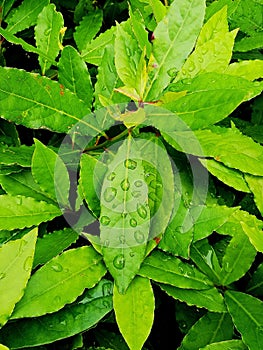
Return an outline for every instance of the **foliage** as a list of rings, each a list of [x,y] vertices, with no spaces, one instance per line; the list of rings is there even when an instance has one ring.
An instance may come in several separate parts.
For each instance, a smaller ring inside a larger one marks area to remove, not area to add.
[[[39,0],[36,4],[31,1],[1,0],[0,100],[0,342],[0,349],[67,349],[150,350],[171,347],[183,350],[212,349],[261,349],[263,345],[263,259],[263,155],[262,80],[263,76],[262,45],[262,0],[206,0],[144,1]]]

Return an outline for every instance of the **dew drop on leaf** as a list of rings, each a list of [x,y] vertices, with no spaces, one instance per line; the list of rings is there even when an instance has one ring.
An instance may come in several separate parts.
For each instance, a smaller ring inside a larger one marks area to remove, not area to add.
[[[107,180],[112,181],[115,179],[116,175],[117,174],[113,172],[111,173],[107,176]]]
[[[116,269],[123,269],[125,265],[125,259],[123,254],[120,254],[116,256],[113,261],[113,264]]]
[[[55,272],[59,272],[63,271],[63,269],[62,265],[61,265],[58,263],[54,263],[51,267]]]
[[[137,162],[131,159],[126,159],[124,162],[124,166],[129,169],[132,170],[136,169],[137,165]]]
[[[110,187],[106,188],[106,189],[103,196],[106,202],[110,202],[116,197],[117,193],[117,189],[116,189],[112,187]]]
[[[137,220],[133,218],[131,218],[130,221],[130,226],[132,227],[136,227],[137,225]]]
[[[110,218],[107,216],[102,216],[100,219],[100,223],[104,226],[105,226],[109,225],[110,221]]]
[[[137,212],[140,217],[144,219],[147,217],[147,211],[144,205],[138,205],[137,208]]]
[[[123,191],[128,191],[130,187],[130,183],[129,183],[128,179],[124,179],[121,183],[121,187]]]
[[[26,272],[30,271],[32,264],[33,258],[32,256],[28,256],[25,261],[23,267]]]
[[[26,247],[27,242],[26,241],[22,239],[20,242],[19,251],[19,253],[23,252],[25,245]]]
[[[4,273],[0,273],[0,280],[4,279],[6,276],[6,274]]]
[[[134,234],[134,237],[137,243],[141,244],[142,243],[145,241],[145,236],[142,232],[138,230],[138,232],[137,230]]]
[[[139,191],[132,191],[131,195],[135,198],[137,198],[141,196],[141,192]]]
[[[125,236],[124,235],[120,235],[119,238],[119,240],[121,244],[125,244]]]
[[[108,247],[110,243],[110,241],[109,240],[105,240],[103,245],[106,247]]]
[[[140,180],[136,180],[134,183],[135,186],[138,187],[142,187],[143,186],[143,182]]]
[[[107,296],[112,294],[112,284],[107,282],[103,284],[102,289],[103,296]]]

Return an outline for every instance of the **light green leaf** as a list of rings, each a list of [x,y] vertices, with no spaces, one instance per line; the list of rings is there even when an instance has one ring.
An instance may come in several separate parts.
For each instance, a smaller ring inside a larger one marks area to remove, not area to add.
[[[240,340],[228,340],[226,341],[218,342],[210,344],[200,349],[201,350],[241,350],[248,350],[248,349],[244,343]]]
[[[244,101],[248,100],[260,94],[262,88],[244,78],[217,73],[205,73],[189,80],[184,80],[174,84],[171,84],[168,89],[173,92],[187,91],[186,95],[174,101],[168,102],[162,106],[176,113],[192,129],[197,129],[207,127],[220,121],[227,117],[232,112]]]
[[[37,48],[42,51],[49,57],[53,60],[55,60],[61,48],[61,43],[60,41],[61,37],[61,33],[64,23],[64,21],[61,13],[56,11],[56,8],[54,4],[49,4],[42,10],[37,19],[37,23],[35,27],[35,36],[36,44]],[[42,75],[45,75],[46,71],[51,67],[51,62],[44,57],[43,58],[40,54],[39,58],[39,62],[41,67]]]
[[[249,188],[244,178],[244,176],[240,171],[227,167],[223,164],[215,160],[211,159],[199,159],[200,162],[206,167],[209,172],[219,180],[226,184],[227,185],[239,191],[245,192],[248,193],[250,192]]]
[[[246,294],[240,292],[232,291],[227,291],[225,294],[226,303],[234,323],[238,331],[241,333],[242,339],[247,346],[248,346],[250,350],[259,350],[263,343],[263,324],[262,320],[263,306],[263,302],[256,298]]]
[[[161,1],[157,0],[150,0],[149,2],[153,13],[157,23],[161,21],[163,19],[167,12],[167,10],[165,6]]]
[[[133,33],[136,38],[141,51],[145,51],[143,50],[146,49],[146,56],[149,57],[151,52],[151,45],[148,38],[148,32],[146,28],[145,27],[145,22],[143,18],[142,13],[137,8],[133,13],[131,6],[129,9],[130,18],[130,22]],[[161,5],[159,6],[163,6],[162,4],[159,0],[155,1],[157,3]]]
[[[14,35],[10,33],[6,30],[2,28],[0,28],[0,34],[9,42],[16,45],[21,45],[21,46],[25,51],[34,53],[38,55],[40,55],[48,61],[49,61],[55,66],[58,64],[54,61],[48,56],[46,56],[46,54],[35,47],[29,44],[21,38],[19,38]]]
[[[240,231],[245,233],[248,237],[250,241],[258,251],[263,252],[263,240],[262,242],[263,232],[262,230],[263,226],[262,221],[258,220],[255,216],[251,215],[245,211],[240,210],[235,212],[230,216],[226,223],[216,230],[218,233],[232,236],[238,234]]]
[[[255,49],[259,49],[263,47],[263,43],[262,32],[254,32],[252,36],[245,37],[235,43],[234,47],[234,51],[245,52]]]
[[[237,76],[250,80],[254,80],[256,79],[263,78],[263,61],[261,60],[244,60],[246,61],[237,62],[233,63],[228,66],[224,72],[225,74]]]
[[[33,154],[34,148],[34,147],[23,145],[19,147],[15,147],[11,146],[11,147],[0,146],[0,164],[9,165],[19,165],[23,167],[30,167],[31,165],[31,159]]]
[[[263,177],[259,177],[246,174],[245,175],[245,179],[251,191],[254,195],[254,200],[257,206],[257,207],[263,216]]]
[[[32,6],[32,1],[28,0],[24,0],[20,6],[14,11],[9,14],[5,20],[8,24],[7,29],[11,34],[14,34],[30,27],[36,24],[38,15],[47,4],[48,6],[49,0],[40,0],[34,5],[36,6]]]
[[[190,257],[199,269],[210,278],[210,280],[214,282],[215,285],[219,285],[220,274],[221,270],[221,266],[220,266],[215,252],[212,246],[209,244],[207,239],[203,239],[203,240],[197,242],[191,246],[190,255]]]
[[[193,48],[194,44],[202,25],[205,9],[205,1],[201,0],[179,0],[171,4],[167,12],[167,14],[158,24],[154,32],[153,50],[149,68],[151,70],[150,75],[151,81],[146,91],[144,98],[145,101],[150,101],[158,98],[161,93],[170,81],[170,77],[168,73],[169,69],[174,69],[179,70],[182,66],[186,58]]]
[[[131,350],[142,350],[143,345],[150,333],[154,317],[154,296],[150,281],[146,278],[136,277],[132,282],[124,295],[120,294],[115,286],[113,294],[113,301],[114,309],[118,326],[126,342]]]
[[[94,157],[88,154],[82,154],[80,162],[80,177],[79,182],[81,190],[90,210],[93,212],[96,217],[100,217],[100,200],[101,190],[104,178],[107,171],[107,168],[103,161]]]
[[[118,77],[115,65],[114,58],[114,49],[113,45],[109,45],[105,47],[103,57],[101,63],[98,68],[97,81],[95,85],[95,91],[94,95],[95,97],[95,106],[98,110],[99,107],[116,104],[116,103],[120,103],[130,100],[125,96],[115,91],[115,89],[121,87],[123,84],[119,77]],[[105,104],[105,99],[109,103]]]
[[[8,350],[10,349],[5,346],[1,344],[0,345],[0,350]]]
[[[250,242],[248,238],[245,233],[240,232],[240,233],[234,235],[227,247],[225,254],[222,261],[222,270],[220,276],[220,284],[225,286],[241,278],[249,269],[254,261],[256,254],[256,250]]]
[[[23,297],[17,305],[12,315],[12,319],[40,316],[45,314],[54,312],[60,310],[64,306],[75,301],[78,296],[82,294],[85,288],[92,288],[102,278],[106,271],[102,261],[102,257],[90,246],[83,247],[69,250],[54,258],[34,273],[28,284]]]
[[[36,245],[34,260],[33,264],[33,268],[37,267],[40,264],[44,264],[60,253],[65,249],[69,247],[73,243],[75,243],[78,238],[78,234],[70,228],[65,228],[64,230],[54,231],[52,233],[46,234],[41,238],[38,238]]]
[[[51,198],[57,201],[64,206],[70,206],[68,201],[70,184],[68,171],[65,165],[59,156],[52,150],[46,146],[36,139],[35,140],[35,150],[32,159],[32,173],[35,180],[39,185],[44,192]]]
[[[53,201],[49,199],[39,186],[34,180],[33,176],[29,170],[25,170],[18,173],[14,173],[7,175],[0,175],[0,184],[7,194],[14,196],[21,195],[27,197],[31,197],[39,201],[46,201],[52,204]]]
[[[258,144],[248,137],[243,135],[236,129],[216,127],[211,127],[210,129],[190,131],[167,132],[163,133],[164,138],[175,148],[183,152],[203,157],[212,157],[230,167],[255,175],[263,176],[263,147]]]
[[[140,49],[138,49],[138,43],[136,39],[132,37],[129,33],[124,30],[122,26],[118,25],[117,28],[115,44],[114,48],[115,54],[115,63],[117,72],[120,78],[124,84],[128,87],[135,88],[139,93],[137,86],[136,78],[140,59],[142,53]]]
[[[227,14],[226,7],[225,7],[217,13],[210,19],[207,22],[203,27],[199,36],[196,47],[192,54],[188,58],[180,71],[176,77],[176,81],[186,78],[191,78],[202,72],[223,72],[229,64],[232,55],[232,51],[237,30],[228,33]]]
[[[167,294],[175,299],[179,300],[186,303],[187,305],[191,306],[195,305],[199,308],[205,308],[212,312],[225,312],[226,308],[224,304],[224,300],[222,296],[216,288],[212,288],[203,290],[197,290],[177,288],[178,287],[162,284],[160,284],[161,289],[167,293]]]
[[[88,63],[93,64],[99,67],[102,61],[104,50],[107,45],[113,44],[115,39],[116,27],[115,28],[114,26],[109,29],[101,34],[87,45],[81,56]]]
[[[233,324],[230,317],[228,313],[214,313],[208,312],[194,324],[187,334],[184,338],[180,347],[179,350],[195,350],[205,346],[212,343],[224,340],[228,340],[232,338],[233,328]]]
[[[31,272],[37,236],[37,229],[34,229],[20,239],[6,243],[0,249],[0,292],[1,296],[0,313],[0,328],[6,323],[16,304],[22,297]]]
[[[61,215],[61,210],[56,206],[47,203],[43,201],[38,202],[33,198],[29,197],[19,196],[14,197],[7,195],[0,195],[0,230],[12,230],[18,228],[23,229],[21,228],[29,227],[48,221],[56,217]]]
[[[74,94],[64,89],[59,83],[52,80],[33,73],[29,73],[18,69],[6,68],[0,67],[1,78],[0,83],[0,113],[3,118],[7,119],[31,128],[46,128],[60,132],[68,132],[71,127],[77,122],[81,122],[81,131],[85,134],[94,136],[102,131],[98,120],[89,115],[90,111],[83,101],[79,100]]]
[[[149,233],[150,221],[150,211],[147,203],[148,199],[148,190],[147,185],[144,179],[144,170],[142,162],[143,158],[140,151],[144,144],[144,140],[138,140],[128,137],[119,148],[112,161],[108,165],[108,169],[102,186],[101,197],[101,214],[100,219],[101,235],[100,235],[104,260],[110,272],[114,278],[115,282],[120,293],[124,293],[132,280],[137,273],[145,256],[147,241]]]
[[[96,11],[89,11],[87,15],[83,17],[80,23],[76,28],[76,30],[73,35],[79,51],[82,52],[88,49],[88,45],[94,37],[98,32],[102,26],[103,14],[102,10],[101,10],[97,8]]]
[[[76,50],[71,46],[66,46],[62,51],[60,59],[58,65],[58,70],[59,82],[65,86],[68,89],[78,96],[78,98],[84,101],[89,108],[91,108],[93,97],[93,88],[91,82],[90,75],[86,65]]]
[[[253,274],[252,277],[247,286],[246,292],[255,296],[263,297],[263,264],[260,264],[257,269]]]
[[[0,340],[9,346],[13,349],[18,349],[51,343],[57,340],[66,338],[85,331],[94,326],[106,315],[112,310],[112,285],[110,281],[102,280],[97,286],[90,290],[88,290],[79,298],[77,302],[67,306],[58,312],[35,318],[22,319],[7,324],[0,332]],[[23,334],[21,337],[13,337],[16,333]]]
[[[157,282],[171,285],[179,288],[192,289],[210,289],[212,284],[208,278],[194,267],[178,258],[170,256],[162,252],[158,251],[153,251],[150,256],[145,259],[143,263],[139,272],[139,275],[152,279]]]

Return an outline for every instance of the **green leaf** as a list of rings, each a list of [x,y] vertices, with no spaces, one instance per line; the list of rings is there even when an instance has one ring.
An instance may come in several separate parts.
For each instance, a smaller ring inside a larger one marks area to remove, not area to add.
[[[210,280],[214,282],[215,285],[219,285],[221,266],[220,266],[215,252],[212,246],[208,243],[207,239],[203,239],[203,240],[197,242],[191,246],[190,255],[190,257],[199,269],[210,278]]]
[[[65,228],[67,229],[56,231],[51,232],[53,233],[45,234],[42,238],[38,238],[36,245],[34,260],[33,264],[33,268],[37,267],[40,264],[44,264],[57,255],[67,248],[73,243],[75,243],[78,238],[78,234],[73,230],[69,228]]]
[[[30,27],[36,24],[38,15],[47,4],[48,6],[49,0],[39,0],[34,7],[33,5],[32,7],[32,2],[29,0],[24,0],[22,3],[15,11],[11,12],[5,20],[8,24],[7,29],[11,34],[14,34]]]
[[[55,66],[58,64],[54,61],[48,56],[46,56],[46,54],[35,47],[29,44],[21,38],[19,38],[14,35],[10,33],[6,30],[2,28],[0,28],[0,34],[9,42],[16,45],[21,45],[21,46],[25,51],[37,54],[38,55],[40,55],[48,61],[49,61]]]
[[[149,2],[153,12],[155,18],[157,23],[161,21],[163,19],[167,12],[167,10],[165,6],[161,1],[157,0],[150,0]]]
[[[133,33],[136,38],[141,51],[145,51],[143,50],[146,49],[146,56],[149,57],[151,52],[151,45],[148,39],[148,32],[146,28],[145,27],[145,22],[143,18],[142,13],[137,9],[133,12],[131,6],[129,9],[130,18],[130,22]],[[163,7],[162,3],[158,0],[157,1],[155,0],[155,8],[157,11],[157,7]]]
[[[136,277],[132,282],[124,295],[120,294],[115,286],[113,294],[113,301],[114,309],[118,326],[126,342],[131,350],[141,350],[143,345],[150,333],[154,317],[154,296],[150,281],[146,278]]]
[[[247,287],[246,291],[250,294],[254,295],[255,296],[259,296],[259,297],[263,296],[263,264],[260,264],[257,269],[253,274],[251,279],[248,284]]]
[[[0,195],[0,230],[10,230],[18,228],[23,229],[21,228],[29,227],[48,221],[56,217],[61,215],[61,210],[56,206],[47,203],[43,201],[38,202],[33,198],[28,197],[20,196],[13,197],[8,195]]]
[[[147,203],[148,197],[148,189],[144,179],[144,170],[142,162],[143,158],[140,151],[144,144],[144,140],[138,140],[128,137],[119,148],[113,159],[108,165],[108,169],[103,184],[101,194],[101,214],[100,219],[102,251],[105,263],[113,277],[120,293],[124,293],[130,283],[138,271],[145,255],[150,224],[150,211]]]
[[[246,174],[245,177],[245,179],[251,191],[254,195],[254,200],[257,206],[257,207],[263,216],[263,177],[258,177]]]
[[[34,147],[23,145],[19,147],[15,147],[11,146],[11,147],[0,146],[0,156],[1,156],[0,160],[0,164],[9,165],[19,165],[23,167],[30,167],[31,165],[31,159],[33,154],[34,148]]]
[[[64,21],[61,13],[56,11],[56,8],[54,4],[49,4],[43,8],[37,19],[37,23],[35,27],[35,36],[36,44],[37,48],[42,51],[49,57],[53,60],[55,60],[61,48],[60,38],[61,36],[61,31],[64,25]],[[51,67],[51,62],[44,57],[43,58],[40,54],[39,58],[39,62],[41,67],[42,75],[45,75],[46,71]]]
[[[247,346],[252,350],[260,349],[263,343],[263,325],[262,318],[263,306],[263,302],[256,298],[246,294],[240,292],[232,291],[227,291],[225,294],[226,303],[234,323],[238,331],[241,333],[242,339]]]
[[[8,350],[10,349],[5,346],[1,344],[0,345],[0,350]]]
[[[50,200],[35,181],[30,171],[29,170],[25,170],[18,173],[14,173],[7,175],[0,175],[0,183],[2,187],[8,195],[14,196],[21,195],[27,197],[31,197],[39,201],[45,201],[50,203],[54,202]]]
[[[226,7],[225,7],[217,13],[211,18],[207,22],[203,27],[197,42],[196,47],[192,54],[188,58],[180,71],[176,77],[176,81],[186,78],[192,78],[198,74],[204,72],[223,72],[227,67],[231,59],[233,46],[237,31],[228,32],[227,14]]]
[[[230,75],[239,76],[246,79],[251,80],[260,79],[258,78],[263,78],[263,61],[259,60],[244,60],[246,61],[237,62],[230,64],[227,68],[224,73]]]
[[[174,69],[179,70],[183,64],[185,59],[192,50],[203,21],[205,9],[205,1],[201,0],[178,0],[180,1],[173,2],[168,9],[167,14],[158,24],[153,34],[154,35],[152,57],[150,61],[150,74],[151,80],[144,97],[144,101],[150,101],[158,98],[162,91],[170,83],[170,77],[168,73],[169,69]]]
[[[217,161],[212,159],[199,159],[200,162],[206,167],[209,172],[219,180],[226,184],[227,185],[239,191],[245,192],[248,193],[250,192],[249,188],[244,178],[244,176],[240,171],[232,169]]]
[[[62,51],[60,59],[58,65],[58,70],[59,82],[72,92],[77,95],[79,99],[85,101],[86,105],[91,108],[93,97],[93,88],[92,86],[89,72],[85,63],[76,50],[71,46],[66,46]]]
[[[96,11],[90,11],[87,15],[83,17],[80,23],[76,28],[76,29],[74,33],[74,38],[77,45],[78,50],[81,52],[87,50],[88,45],[101,28],[102,24],[103,16],[103,12],[99,9],[97,7]]]
[[[115,89],[123,85],[122,81],[120,79],[117,74],[114,59],[114,49],[113,45],[109,45],[105,47],[103,57],[101,63],[98,68],[97,81],[95,85],[95,94],[94,92],[95,100],[95,107],[98,108],[102,106],[111,105],[124,102],[128,100],[126,96],[115,91]],[[105,104],[105,100],[109,101]]]
[[[143,263],[139,272],[139,275],[152,279],[157,282],[171,285],[179,288],[192,289],[207,289],[211,288],[212,283],[208,279],[208,278],[194,267],[178,258],[170,256],[162,252],[158,251],[153,251],[150,256],[145,259]]]
[[[138,73],[138,67],[142,52],[138,47],[138,43],[137,40],[124,30],[122,26],[118,25],[117,27],[116,38],[114,47],[115,55],[115,63],[117,72],[120,78],[124,84],[128,87],[135,88],[139,94],[136,78]]]
[[[258,144],[248,137],[243,135],[236,129],[216,127],[211,127],[210,129],[191,131],[165,132],[164,137],[172,146],[181,151],[198,156],[205,157],[203,156],[212,157],[230,167],[255,175],[263,176],[263,147]]]
[[[243,37],[241,40],[236,42],[234,46],[234,51],[244,52],[259,48],[262,48],[263,46],[262,32],[254,32],[252,36],[247,36]]]
[[[20,146],[20,142],[19,138],[18,133],[14,124],[10,123],[7,121],[3,119],[1,119],[0,122],[0,142],[7,145],[8,146]]]
[[[99,67],[102,61],[104,50],[106,46],[114,43],[115,37],[116,27],[111,27],[111,28],[107,30],[101,34],[87,45],[81,56],[88,63],[93,64]]]
[[[250,241],[258,251],[263,252],[262,234],[262,230],[263,226],[262,221],[258,220],[255,216],[251,215],[245,211],[240,210],[235,212],[232,216],[230,216],[226,223],[216,230],[218,233],[225,234],[232,236],[239,233],[240,231],[245,233],[248,237]]]
[[[107,168],[103,161],[94,157],[93,157],[88,154],[82,154],[80,162],[80,177],[79,181],[81,190],[90,210],[93,212],[96,217],[100,217],[100,202],[99,198],[100,198],[103,180],[107,171]]]
[[[2,8],[1,20],[4,19],[12,8],[14,4],[15,0],[2,0],[1,6]]]
[[[50,343],[60,339],[64,339],[84,331],[94,326],[106,315],[112,310],[112,304],[111,287],[111,282],[103,279],[95,288],[86,291],[77,302],[67,306],[58,312],[35,318],[16,320],[15,322],[9,323],[0,331],[0,340],[13,349],[20,349],[24,347],[31,347]],[[23,334],[21,337],[13,337],[16,333]]]
[[[6,243],[0,249],[0,292],[1,296],[0,313],[0,328],[6,323],[14,308],[16,303],[20,300],[23,295],[26,286],[31,272],[37,236],[37,229],[34,229],[20,239]]]
[[[102,278],[106,271],[102,263],[102,257],[91,247],[84,246],[84,247],[69,250],[54,258],[34,273],[28,284],[23,297],[17,305],[12,315],[12,319],[40,316],[45,314],[54,312],[60,310],[64,306],[75,301],[78,296],[82,294],[85,288],[92,288]]]
[[[213,312],[225,312],[226,308],[224,304],[224,300],[222,296],[216,288],[212,288],[203,290],[197,290],[177,288],[178,287],[162,284],[160,284],[161,289],[167,293],[167,294],[175,299],[179,300],[186,303],[187,305],[191,306],[195,305],[200,308],[205,308]]]
[[[227,247],[225,254],[222,261],[222,269],[220,279],[220,283],[225,286],[239,279],[248,271],[252,264],[256,255],[256,251],[254,247],[250,242],[248,238],[245,233],[239,233],[234,235]]]
[[[246,350],[248,349],[244,343],[240,340],[228,340],[226,341],[218,342],[210,344],[200,349],[201,350],[230,350],[228,349],[235,350]]]
[[[183,80],[169,86],[169,91],[177,92],[178,91],[187,91],[186,95],[174,101],[168,102],[162,106],[174,112],[192,129],[198,129],[207,127],[220,121],[227,117],[232,112],[243,102],[252,98],[259,94],[262,89],[252,82],[249,81],[240,77],[227,75],[218,73],[205,73],[197,76],[190,80]]]
[[[195,323],[184,338],[180,347],[179,350],[195,350],[205,346],[212,343],[224,340],[232,339],[233,328],[233,324],[230,317],[228,313],[213,313],[209,312],[206,314]]]
[[[4,68],[0,67],[1,78],[0,85],[0,113],[3,118],[7,119],[31,128],[46,128],[60,132],[68,132],[71,127],[77,122],[81,122],[82,132],[94,136],[100,132],[101,128],[98,121],[89,115],[90,111],[88,107],[72,93],[64,89],[59,83],[34,73],[30,73],[20,70],[9,68]]]
[[[100,346],[104,346],[107,350],[109,348],[113,350],[129,350],[129,349],[125,342],[123,338],[119,333],[117,334],[110,331],[108,331],[104,328],[99,329],[98,326],[97,328],[94,332],[94,335],[97,341]]]
[[[70,184],[69,179],[69,175],[67,169],[65,165],[59,156],[52,150],[46,146],[36,139],[35,140],[35,150],[32,159],[32,173],[35,180],[39,185],[44,192],[51,198],[57,201],[64,206],[69,206],[68,201]]]

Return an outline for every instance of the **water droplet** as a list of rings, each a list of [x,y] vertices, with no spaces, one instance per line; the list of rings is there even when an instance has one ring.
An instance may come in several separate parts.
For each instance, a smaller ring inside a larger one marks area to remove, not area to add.
[[[203,47],[202,49],[201,47],[201,52],[204,56],[208,51],[208,48],[207,47]]]
[[[100,223],[104,226],[105,226],[109,225],[110,221],[110,218],[107,216],[102,216],[100,219]]]
[[[124,166],[129,169],[133,170],[136,169],[137,165],[137,162],[131,159],[126,159],[124,162]]]
[[[23,251],[25,246],[26,246],[27,242],[26,241],[22,239],[20,243],[19,250],[20,253]]]
[[[106,247],[108,247],[110,243],[110,241],[109,240],[105,240],[103,245]]]
[[[116,269],[123,269],[125,265],[125,258],[123,254],[120,254],[116,256],[113,261],[113,264]]]
[[[128,179],[124,179],[121,183],[121,187],[123,191],[128,191],[130,187],[130,183],[129,183]]]
[[[189,62],[189,67],[188,68],[189,72],[193,72],[195,69],[195,65],[192,61],[190,64]]]
[[[119,238],[119,240],[121,244],[125,244],[126,240],[125,241],[125,236],[124,235],[120,235]]]
[[[117,174],[113,172],[111,173],[107,176],[107,180],[112,181],[115,179],[116,175]]]
[[[203,61],[204,61],[202,56],[199,56],[198,59],[199,63],[203,63]]]
[[[51,28],[49,28],[44,31],[44,35],[48,36],[50,34],[51,30]]]
[[[122,212],[121,215],[122,218],[126,218],[127,216],[127,212]]]
[[[167,71],[167,72],[170,77],[175,77],[177,73],[178,72],[176,68],[172,68]]]
[[[33,259],[33,257],[32,256],[28,256],[25,261],[23,266],[25,271],[27,272],[31,270]]]
[[[134,257],[135,255],[135,253],[133,252],[131,252],[129,253],[130,257]]]
[[[22,197],[18,196],[17,196],[15,200],[18,205],[22,205]]]
[[[141,244],[142,243],[145,241],[145,236],[141,231],[137,231],[134,233],[134,237],[137,243]]]
[[[139,191],[134,191],[130,194],[135,198],[137,198],[141,196],[141,192]]]
[[[136,180],[134,183],[135,186],[138,187],[142,187],[143,186],[143,182],[140,180]]]
[[[60,304],[61,302],[61,297],[59,296],[55,296],[54,299],[54,303],[56,304]]]
[[[104,196],[104,198],[106,202],[110,202],[116,197],[117,193],[117,189],[116,189],[112,187],[110,187],[106,188],[106,189],[103,196]]]
[[[103,284],[102,289],[103,296],[107,296],[112,294],[112,283],[107,282]]]
[[[111,303],[109,301],[105,301],[105,299],[102,303],[104,307],[108,309],[109,308],[111,308]]]
[[[140,217],[144,219],[147,217],[147,211],[144,205],[138,205],[137,208],[137,212]]]
[[[137,226],[137,220],[133,218],[131,218],[130,221],[130,226],[135,227]]]
[[[225,265],[225,271],[230,273],[231,271],[232,273],[233,269],[230,263],[228,262],[226,262]]]
[[[5,278],[6,276],[6,274],[4,273],[0,273],[0,280]]]
[[[55,263],[50,267],[56,272],[61,272],[63,269],[62,265],[58,264],[60,263]]]

